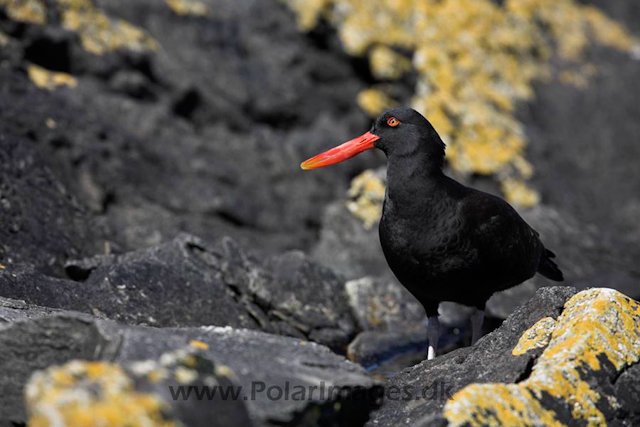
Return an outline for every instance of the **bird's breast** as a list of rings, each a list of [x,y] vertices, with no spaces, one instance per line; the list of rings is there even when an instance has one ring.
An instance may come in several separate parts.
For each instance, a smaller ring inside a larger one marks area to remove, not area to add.
[[[462,268],[473,255],[465,238],[464,225],[454,203],[446,205],[442,203],[424,209],[420,212],[406,215],[398,211],[397,207],[387,201],[379,227],[381,245],[390,266],[396,275],[409,273],[433,276],[441,276],[450,271]]]

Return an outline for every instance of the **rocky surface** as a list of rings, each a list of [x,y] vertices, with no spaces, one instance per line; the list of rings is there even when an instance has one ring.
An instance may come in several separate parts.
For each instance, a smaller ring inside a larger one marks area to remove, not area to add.
[[[353,101],[362,84],[350,58],[336,50],[321,48],[331,38],[314,40],[298,32],[292,13],[280,3],[215,1],[215,14],[199,17],[178,15],[163,2],[150,1],[136,2],[100,1],[96,8],[114,19],[123,18],[145,30],[163,48],[154,50],[124,48],[95,55],[85,50],[80,36],[57,25],[55,18],[45,27],[4,17],[0,30],[8,35],[8,43],[2,47],[0,130],[3,154],[16,171],[6,171],[3,216],[10,225],[2,233],[18,233],[16,224],[35,222],[27,213],[31,210],[42,211],[41,223],[58,213],[66,228],[50,226],[49,236],[41,224],[38,235],[19,248],[18,237],[3,239],[5,264],[12,260],[31,263],[40,269],[51,264],[58,273],[66,259],[92,255],[108,246],[108,250],[119,252],[159,244],[183,230],[213,241],[223,231],[255,249],[269,251],[306,247],[320,218],[318,207],[344,192],[348,174],[373,160],[362,158],[332,174],[299,175],[299,160],[344,139],[368,123]],[[75,87],[49,91],[36,87],[27,72],[32,64],[74,76]],[[51,201],[30,189],[21,200],[14,200],[16,192],[25,188],[46,168],[28,157],[45,158],[55,178],[41,178],[40,192],[56,197],[60,212],[52,210]],[[79,204],[107,227],[106,232],[89,234],[87,221],[72,221],[81,213],[57,194],[61,191],[78,200]],[[43,248],[37,257],[28,250],[32,246]],[[35,234],[35,225],[22,232]],[[15,151],[10,147],[27,145]]]
[[[432,361],[426,361],[405,370],[390,380],[386,387],[386,398],[382,407],[374,413],[368,425],[373,426],[472,425],[509,425],[517,420],[520,425],[550,425],[557,423],[572,425],[577,422],[613,425],[634,425],[638,416],[637,406],[630,398],[637,393],[637,386],[630,385],[629,376],[640,358],[640,307],[637,302],[612,289],[596,288],[578,293],[573,288],[555,287],[540,289],[532,300],[520,307],[495,331],[481,339],[475,346],[454,351]],[[389,399],[389,392],[392,388],[398,392],[394,399]]]
[[[47,313],[43,308],[5,302],[0,309],[0,318],[11,322],[0,325],[0,340],[3,349],[0,364],[2,374],[0,407],[4,420],[24,423],[27,411],[34,417],[51,416],[51,408],[64,413],[68,393],[82,394],[92,387],[90,381],[118,382],[112,373],[102,371],[115,369],[129,383],[104,398],[114,415],[126,420],[127,414],[116,398],[126,399],[129,394],[151,394],[179,420],[188,425],[209,425],[211,413],[215,413],[222,425],[225,419],[240,420],[242,425],[248,425],[247,417],[256,425],[292,423],[313,424],[326,422],[341,425],[364,422],[380,394],[375,381],[366,375],[362,368],[333,353],[326,347],[306,341],[228,327],[168,328],[127,327],[91,316],[70,312]],[[217,397],[211,409],[208,400],[172,398],[170,385],[210,385],[234,386],[240,396],[228,403]],[[53,365],[61,365],[73,359],[103,362],[97,365],[89,363],[74,367],[50,369],[33,377],[27,389],[27,407],[23,406],[21,394],[13,391],[21,389],[34,371]],[[323,397],[317,389],[312,395],[309,386],[327,386]],[[78,382],[71,384],[60,379],[64,372]],[[359,401],[354,397],[352,406],[347,397],[356,392],[362,393]],[[90,416],[91,407],[72,416]],[[341,389],[346,402],[336,407]],[[306,396],[292,396],[296,390],[305,390]],[[289,386],[289,398],[278,397],[276,393],[284,394]],[[330,396],[328,387],[338,387]],[[66,423],[74,425],[72,417]]]
[[[593,418],[624,426],[638,424],[638,364],[600,355],[588,360],[587,380],[570,384],[559,394],[539,399],[535,371],[549,374],[543,353],[552,347],[571,289],[552,288],[541,278],[495,296],[488,304],[487,332],[508,321],[474,347],[457,350],[393,376],[401,368],[423,360],[425,325],[422,307],[396,282],[381,254],[375,219],[383,191],[383,156],[369,152],[331,170],[300,173],[299,161],[365,131],[371,123],[357,105],[362,89],[380,86],[367,59],[347,55],[334,28],[324,21],[311,31],[300,31],[294,12],[278,0],[25,0],[0,2],[0,426],[26,422],[27,408],[35,426],[53,414],[65,414],[69,425],[87,421],[86,412],[73,412],[74,401],[89,402],[89,410],[156,424],[210,425],[211,415],[219,425],[363,425],[377,396],[339,401],[330,397],[296,400],[271,399],[261,392],[256,399],[225,401],[172,400],[166,390],[186,379],[190,385],[227,384],[250,389],[252,382],[313,386],[321,382],[381,391],[373,378],[393,377],[385,387],[384,406],[373,415],[371,425],[503,422],[515,413],[521,420],[540,405],[556,419],[569,423],[571,401],[564,393],[577,383],[588,400],[579,402]],[[640,299],[637,149],[637,56],[591,47],[585,60],[600,70],[586,90],[573,87],[555,76],[535,87],[536,99],[515,109],[529,140],[526,156],[537,172],[531,181],[543,203],[522,213],[555,252],[568,284],[578,289],[606,286]],[[469,343],[468,310],[452,304],[441,305],[442,354]],[[592,1],[639,35],[639,8],[628,1]],[[626,304],[613,293],[604,292],[577,305],[587,311]],[[401,101],[415,93],[415,76],[408,75],[387,84]],[[494,178],[472,175],[455,177],[490,192],[499,193]],[[404,386],[426,391],[432,399],[402,400]],[[499,406],[502,411],[483,411],[483,400]],[[575,366],[557,362],[575,381]],[[582,342],[575,342],[581,357],[591,354]],[[516,407],[511,393],[519,393],[526,407]],[[610,314],[594,313],[606,325]],[[595,393],[607,399],[593,406]],[[494,382],[485,389],[467,385]],[[586,343],[606,350],[609,343]],[[578,311],[567,319],[583,319]]]
[[[344,284],[329,270],[313,264],[300,252],[284,253],[261,264],[252,260],[230,239],[223,239],[216,248],[208,246],[200,239],[184,234],[162,245],[121,255],[111,255],[66,262],[66,272],[74,281],[46,276],[28,267],[12,267],[0,270],[0,293],[6,297],[53,308],[79,311],[131,324],[141,324],[160,327],[213,325],[247,328],[300,337],[328,345],[338,352],[345,353],[347,345],[357,330],[353,316],[346,302]]]

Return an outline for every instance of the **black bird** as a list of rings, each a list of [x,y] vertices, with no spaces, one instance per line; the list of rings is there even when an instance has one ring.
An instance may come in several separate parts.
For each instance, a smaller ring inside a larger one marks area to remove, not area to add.
[[[338,163],[369,149],[378,148],[387,155],[387,187],[379,229],[380,242],[388,264],[398,279],[423,305],[428,317],[429,360],[435,357],[439,335],[438,306],[441,301],[450,301],[477,308],[472,316],[472,344],[480,338],[486,301],[495,293],[515,286],[534,276],[537,272],[554,281],[563,281],[563,274],[552,259],[556,256],[543,245],[537,232],[530,227],[507,202],[498,197],[465,186],[443,174],[445,145],[429,121],[413,109],[398,108],[385,111],[375,122],[369,132],[301,163],[302,169],[314,169]]]

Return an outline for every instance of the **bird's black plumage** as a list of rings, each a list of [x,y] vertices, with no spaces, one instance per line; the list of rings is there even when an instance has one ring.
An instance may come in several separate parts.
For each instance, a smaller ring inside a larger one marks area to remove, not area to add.
[[[434,128],[422,115],[411,109],[399,108],[386,111],[375,122],[370,131],[333,149],[312,158],[302,164],[303,169],[312,169],[338,163],[371,148],[380,148],[387,155],[387,186],[382,216],[379,228],[380,241],[388,264],[401,283],[422,303],[429,317],[428,337],[430,342],[429,358],[434,357],[438,338],[438,307],[441,301],[451,301],[478,308],[478,316],[472,315],[473,341],[479,338],[485,304],[493,293],[518,285],[538,273],[552,280],[563,281],[563,274],[552,259],[556,256],[544,247],[537,232],[530,227],[508,203],[500,198],[460,184],[443,173],[445,146]]]
[[[451,301],[483,309],[486,302],[493,293],[515,286],[532,277],[538,272],[553,280],[562,281],[562,273],[551,259],[554,255],[544,247],[537,232],[528,225],[509,204],[500,198],[465,186],[446,176],[442,169],[444,162],[444,144],[433,127],[423,116],[411,109],[394,109],[381,114],[370,132],[381,137],[374,145],[384,151],[388,158],[386,195],[379,230],[381,245],[390,267],[401,283],[424,305],[428,315],[436,315],[439,301]],[[393,128],[387,125],[389,117],[396,117],[401,124]]]

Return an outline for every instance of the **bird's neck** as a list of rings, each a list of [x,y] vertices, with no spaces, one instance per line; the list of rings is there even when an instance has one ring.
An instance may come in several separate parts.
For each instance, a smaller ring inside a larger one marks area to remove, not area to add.
[[[426,155],[415,154],[411,156],[389,156],[387,163],[387,198],[391,200],[395,203],[401,203],[404,205],[411,203],[427,203],[429,199],[438,197],[439,190],[442,186],[442,181],[446,179],[441,166],[441,162],[435,161]]]

